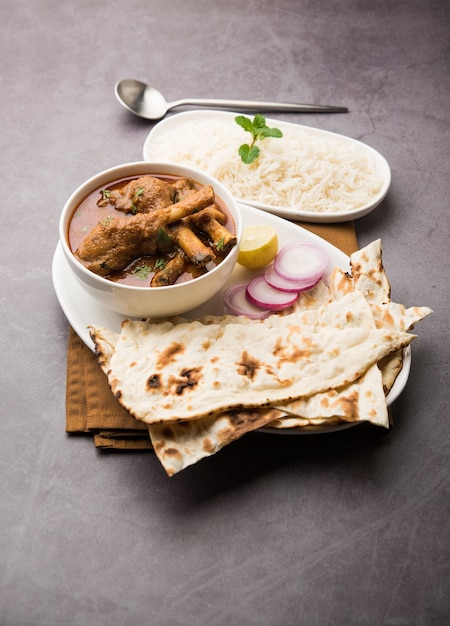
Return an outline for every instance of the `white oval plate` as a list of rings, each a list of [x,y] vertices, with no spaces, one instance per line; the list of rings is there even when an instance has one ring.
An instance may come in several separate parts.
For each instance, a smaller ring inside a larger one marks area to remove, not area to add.
[[[317,212],[301,210],[287,206],[274,206],[252,199],[240,198],[235,194],[240,202],[283,217],[293,220],[308,222],[334,223],[349,221],[362,217],[377,207],[386,196],[391,182],[391,173],[389,165],[384,157],[373,148],[357,140],[346,136],[315,128],[267,118],[266,122],[268,126],[276,126],[281,130],[298,129],[309,134],[313,139],[344,143],[346,147],[359,152],[361,156],[370,161],[380,182],[379,192],[366,204],[356,209],[345,212]],[[224,111],[196,110],[176,114],[166,118],[154,126],[146,138],[143,149],[143,157],[145,161],[161,160],[156,151],[155,143],[167,132],[177,132],[177,146],[183,145],[183,125],[188,122],[207,119],[218,120],[225,124],[231,124],[235,127],[234,117],[238,114]],[[219,178],[215,172],[215,168],[211,167],[210,174]],[[195,163],[185,160],[186,164],[197,167]],[[165,154],[164,161],[170,161]],[[232,193],[233,189],[229,186]]]
[[[116,332],[120,332],[121,324],[125,317],[100,306],[83,288],[69,267],[59,242],[54,253],[52,268],[52,280],[59,303],[67,319],[81,340],[94,352],[94,346],[87,328],[89,324],[105,327]],[[245,205],[241,206],[244,227],[260,224],[272,225],[277,231],[280,246],[295,241],[310,241],[319,243],[326,251],[329,257],[329,262],[326,273],[330,273],[335,266],[345,271],[349,271],[349,257],[330,243],[301,227],[276,216]],[[411,360],[411,353],[409,347],[404,352],[403,367],[386,399],[389,407],[403,390],[408,380]],[[185,316],[194,319],[204,315],[223,315],[223,290],[206,304]],[[257,273],[236,265],[231,277],[223,289],[232,284],[246,281]],[[350,425],[343,424],[334,426],[321,426],[313,431],[299,429],[296,433],[305,434],[309,432],[328,432],[348,428]],[[293,434],[292,429],[270,429],[277,434]]]

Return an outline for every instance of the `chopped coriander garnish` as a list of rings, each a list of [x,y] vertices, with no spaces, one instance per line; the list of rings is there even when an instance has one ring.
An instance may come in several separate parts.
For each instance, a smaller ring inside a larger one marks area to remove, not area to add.
[[[113,216],[106,216],[101,222],[102,225],[107,226],[108,226],[113,218],[111,217]]]
[[[167,261],[164,259],[159,258],[161,259],[157,259],[155,263],[155,270],[160,270],[165,268],[167,264]]]
[[[136,276],[139,280],[146,280],[152,270],[151,269],[148,265],[138,265],[132,270],[132,274]]]
[[[136,204],[140,196],[142,196],[146,189],[142,187],[138,187],[135,192],[133,197],[132,204],[132,213],[135,214],[137,213],[137,204]]]
[[[111,190],[107,189],[105,189],[101,191],[102,197],[105,200],[109,199],[109,198],[111,194]]]
[[[168,232],[164,227],[160,227],[158,230],[156,237],[157,246],[160,248],[164,248],[170,246],[172,243],[172,238]]]
[[[145,189],[145,188],[142,187],[138,187],[135,192],[134,197],[135,201],[136,200],[144,193]]]
[[[260,148],[256,144],[257,141],[261,141],[268,137],[272,137],[279,138],[283,137],[282,131],[276,128],[271,128],[266,125],[266,120],[264,116],[260,114],[254,116],[253,121],[249,118],[241,115],[235,117],[235,122],[245,130],[251,134],[252,140],[250,144],[244,144],[239,147],[239,154],[242,161],[246,164],[251,164],[257,159],[260,154]]]

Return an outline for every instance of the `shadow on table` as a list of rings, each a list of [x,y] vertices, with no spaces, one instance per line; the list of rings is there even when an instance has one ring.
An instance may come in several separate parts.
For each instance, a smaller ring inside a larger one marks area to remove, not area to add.
[[[173,499],[173,512],[195,507],[234,490],[247,486],[253,482],[269,479],[275,474],[288,474],[293,472],[297,474],[328,471],[332,472],[341,471],[344,462],[346,471],[356,466],[356,472],[361,471],[361,466],[371,467],[378,450],[387,443],[390,430],[381,429],[367,424],[362,424],[353,428],[337,432],[318,435],[280,435],[255,432],[247,435],[226,447],[216,454],[189,467],[172,477],[163,477],[167,482],[162,492],[165,499]]]

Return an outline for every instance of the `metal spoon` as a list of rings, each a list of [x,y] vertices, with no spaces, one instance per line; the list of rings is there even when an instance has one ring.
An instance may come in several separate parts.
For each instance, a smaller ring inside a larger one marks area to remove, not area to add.
[[[162,94],[154,88],[140,81],[131,79],[125,79],[118,82],[115,86],[115,94],[120,103],[130,111],[140,117],[151,120],[157,120],[163,118],[169,110],[182,106],[189,105],[238,110],[254,110],[317,113],[341,113],[348,112],[348,108],[337,106],[306,104],[227,100],[205,99],[185,99],[167,102]]]

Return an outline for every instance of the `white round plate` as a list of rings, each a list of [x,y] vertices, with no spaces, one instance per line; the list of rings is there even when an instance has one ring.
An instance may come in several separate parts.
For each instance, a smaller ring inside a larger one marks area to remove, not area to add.
[[[125,317],[99,305],[84,289],[69,267],[59,242],[54,253],[52,268],[52,278],[55,291],[62,310],[74,330],[84,343],[94,352],[94,346],[87,328],[90,324],[107,328],[120,333],[121,324]],[[345,271],[349,271],[349,257],[330,243],[301,227],[276,216],[245,205],[241,205],[244,228],[252,225],[265,224],[273,226],[277,232],[280,246],[295,241],[310,241],[319,243],[328,253],[329,262],[326,273],[330,273],[335,266]],[[409,348],[404,351],[403,367],[387,397],[388,406],[392,403],[404,389],[409,375],[411,355]],[[203,315],[223,315],[223,290],[206,304],[184,316],[195,319]],[[236,265],[231,277],[223,289],[232,284],[247,281],[257,273]],[[319,427],[316,432],[327,432],[344,429],[349,425],[337,425],[339,426]],[[271,432],[280,433],[292,431],[292,429],[271,429]],[[299,429],[299,433],[308,433]]]
[[[358,140],[339,134],[315,128],[267,118],[266,122],[268,126],[277,126],[281,131],[294,128],[310,133],[310,137],[325,140],[345,142],[349,146],[361,153],[361,156],[371,161],[380,181],[380,188],[378,194],[371,199],[369,203],[354,210],[343,212],[324,213],[300,210],[289,206],[283,207],[274,206],[257,201],[243,198],[237,198],[239,202],[246,204],[291,220],[320,223],[335,223],[349,221],[363,217],[376,208],[386,196],[391,182],[391,172],[388,162],[378,151]],[[162,160],[158,155],[154,156],[154,145],[166,132],[180,131],[178,143],[182,145],[183,138],[182,131],[182,125],[189,121],[216,119],[228,124],[238,114],[224,111],[195,110],[169,116],[154,126],[146,138],[143,149],[143,157],[145,161]]]

